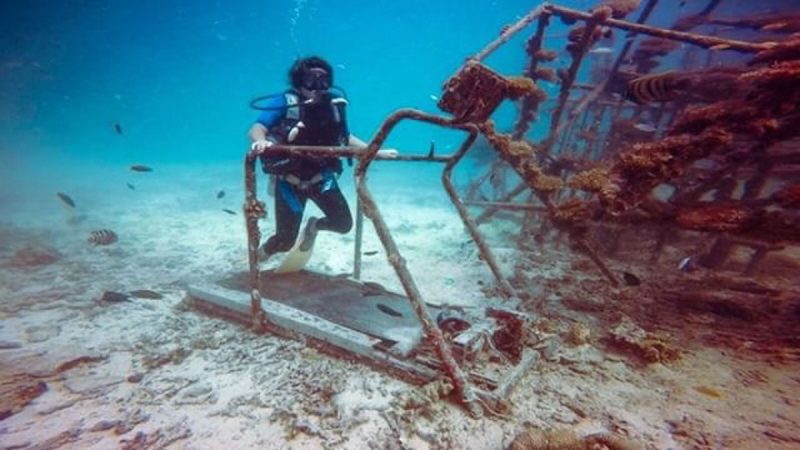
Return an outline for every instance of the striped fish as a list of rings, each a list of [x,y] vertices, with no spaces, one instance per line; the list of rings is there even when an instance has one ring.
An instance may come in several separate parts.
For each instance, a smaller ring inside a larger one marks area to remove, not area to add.
[[[673,72],[666,72],[666,73],[647,75],[636,78],[628,82],[627,88],[625,94],[626,98],[639,104],[644,104],[652,102],[664,102],[673,100],[684,94],[691,83],[690,79],[679,75]]]
[[[91,232],[87,242],[95,246],[100,246],[109,245],[114,243],[118,241],[118,235],[111,230],[107,229],[99,229]]]

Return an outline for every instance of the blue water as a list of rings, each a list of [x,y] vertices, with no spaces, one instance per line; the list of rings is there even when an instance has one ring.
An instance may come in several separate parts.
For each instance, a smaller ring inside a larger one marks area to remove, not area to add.
[[[190,2],[170,0],[132,2],[117,0],[4,1],[0,7],[0,180],[0,201],[7,204],[34,184],[68,185],[67,180],[91,187],[82,169],[112,167],[107,176],[129,179],[128,165],[140,163],[158,167],[167,164],[221,164],[237,172],[248,143],[245,135],[256,114],[247,107],[251,97],[285,90],[288,66],[299,56],[321,55],[335,67],[335,83],[345,89],[350,99],[349,118],[351,131],[367,141],[390,112],[405,106],[437,113],[434,96],[439,96],[441,85],[465,60],[497,36],[500,29],[530,11],[538,2],[501,0],[393,1],[204,1]],[[428,126],[402,125],[386,144],[407,153],[426,153],[432,140],[442,154],[457,147],[462,135]],[[499,73],[520,74],[525,65],[524,42],[534,27],[529,28],[487,60]],[[664,26],[672,23],[680,11],[673,2],[661,2],[650,22]],[[435,186],[439,167],[395,166],[390,170],[411,175],[428,174]],[[509,102],[495,116],[501,130],[510,128],[517,110]],[[562,35],[568,28],[555,20],[547,34]],[[585,9],[595,2],[572,0],[560,4]],[[531,129],[531,138],[541,139],[544,121]],[[730,11],[740,10],[745,2],[730,2]],[[687,9],[701,8],[706,2],[688,2]],[[554,49],[563,40],[563,36],[549,42]],[[544,86],[553,95],[558,86]],[[119,124],[123,134],[116,133],[114,124]],[[613,45],[622,46],[620,36]]]

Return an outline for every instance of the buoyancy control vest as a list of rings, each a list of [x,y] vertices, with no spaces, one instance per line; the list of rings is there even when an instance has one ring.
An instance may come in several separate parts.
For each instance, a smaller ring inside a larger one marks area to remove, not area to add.
[[[348,144],[349,136],[345,113],[346,99],[329,91],[322,92],[314,98],[304,99],[295,91],[291,90],[284,93],[286,104],[286,110],[283,118],[270,131],[270,135],[276,137],[280,144],[316,146],[343,146]],[[270,156],[268,151],[261,159],[264,172],[277,175],[291,174],[303,180],[310,179],[324,170],[329,170],[339,173],[343,170],[340,157],[320,157],[288,155]]]

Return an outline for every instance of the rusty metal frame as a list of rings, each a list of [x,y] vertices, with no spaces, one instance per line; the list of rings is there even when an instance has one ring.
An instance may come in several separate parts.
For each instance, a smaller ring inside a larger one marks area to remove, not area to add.
[[[593,14],[548,3],[543,3],[514,24],[507,27],[501,35],[473,57],[473,59],[483,60],[514,35],[538,18],[539,22],[536,32],[533,51],[540,50],[542,39],[537,37],[543,33],[549,19],[554,16],[569,20],[586,22],[590,26],[606,26],[627,31],[631,34],[642,34],[691,44],[708,49],[722,49],[747,53],[754,53],[772,48],[777,44],[773,42],[754,43],[689,32],[664,29],[643,24],[656,4],[655,0],[649,0],[637,22],[633,22],[610,18],[600,20]],[[550,132],[543,142],[545,151],[549,151],[556,142],[561,131],[560,118],[566,105],[569,90],[574,82],[574,72],[578,70],[587,43],[585,39],[580,43],[578,56],[570,66],[567,77],[563,82],[555,111],[551,116]],[[477,219],[477,223],[483,223],[491,219],[498,210],[507,208],[490,205]],[[500,201],[500,203],[508,202],[526,190],[527,186],[522,182]],[[620,54],[614,64],[615,71],[624,55]],[[626,41],[624,51],[628,50],[631,43]],[[517,123],[514,128],[519,128],[522,124]],[[588,31],[583,37],[590,36]],[[563,87],[568,84],[568,89]]]
[[[271,153],[277,154],[308,155],[323,154],[327,156],[354,157],[359,160],[354,172],[358,203],[357,208],[354,265],[354,277],[360,277],[361,267],[361,246],[364,214],[372,221],[377,234],[415,312],[423,327],[424,332],[431,340],[446,372],[452,382],[461,401],[473,416],[481,416],[483,411],[479,403],[495,405],[500,398],[496,394],[474,388],[469,382],[467,376],[457,363],[446,340],[427,309],[418,288],[376,203],[366,185],[366,173],[373,160],[440,162],[446,164],[442,174],[442,184],[484,260],[494,275],[503,294],[508,298],[516,297],[514,289],[502,274],[493,253],[481,235],[475,222],[457,193],[451,179],[453,169],[459,163],[475,141],[479,132],[478,127],[473,124],[456,123],[452,120],[411,109],[403,109],[395,112],[386,119],[366,148],[354,147],[318,147],[277,145],[267,150]],[[394,127],[402,120],[413,120],[467,132],[468,136],[455,153],[449,156],[399,155],[395,157],[381,156],[377,153]],[[253,151],[245,156],[245,203],[244,207],[248,237],[249,278],[252,322],[255,329],[263,329],[264,315],[261,296],[258,288],[260,284],[258,250],[261,238],[258,222],[265,214],[265,205],[257,199],[256,171],[255,166],[259,155]],[[504,384],[509,385],[513,380],[505,380]]]
[[[479,124],[461,122],[411,109],[402,109],[389,116],[382,124],[366,148],[352,147],[312,147],[277,145],[267,151],[297,155],[319,155],[358,158],[358,165],[353,169],[358,202],[357,209],[354,257],[354,275],[357,279],[361,274],[361,246],[364,214],[372,221],[377,234],[426,334],[433,343],[444,368],[462,402],[474,417],[482,415],[481,404],[496,404],[498,393],[490,393],[473,387],[464,372],[455,360],[447,342],[427,309],[417,286],[375,201],[367,188],[366,173],[372,162],[377,159],[400,161],[420,161],[446,163],[441,177],[443,186],[484,260],[490,268],[506,298],[515,296],[514,290],[500,272],[493,254],[478,230],[476,223],[459,197],[451,179],[452,171],[471,147],[479,132]],[[707,48],[722,46],[726,49],[744,52],[754,52],[772,48],[774,43],[752,43],[652,27],[544,3],[504,29],[500,36],[466,62],[482,61],[524,28],[539,19],[536,39],[541,45],[542,35],[550,17],[557,16],[563,19],[586,21],[587,28],[561,87],[556,109],[551,116],[550,131],[543,142],[547,151],[556,142],[561,130],[559,126],[566,102],[582,60],[591,42],[592,29],[601,25],[693,44]],[[379,155],[379,150],[395,126],[402,120],[413,120],[466,132],[468,136],[455,153],[445,157],[410,155],[386,158]],[[258,248],[261,236],[257,221],[266,215],[266,207],[257,197],[255,166],[258,154],[251,152],[245,158],[245,201],[244,208],[248,237],[248,261],[250,268],[249,276],[252,323],[255,329],[263,329],[264,317],[259,286]],[[496,209],[507,209],[510,205],[495,202],[477,221],[486,220]],[[524,185],[507,196],[507,201],[525,190]],[[593,252],[586,242],[580,242],[592,256]],[[507,384],[500,395],[508,390]],[[517,370],[515,380],[521,371]]]

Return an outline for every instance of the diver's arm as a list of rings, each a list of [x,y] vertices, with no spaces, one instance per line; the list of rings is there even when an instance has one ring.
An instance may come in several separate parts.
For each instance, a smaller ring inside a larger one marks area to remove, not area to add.
[[[251,141],[251,151],[260,152],[275,144],[267,138],[269,133],[267,127],[257,121],[251,127],[248,133],[248,136]]]
[[[348,145],[352,146],[365,148],[369,145],[367,143],[356,136],[351,134],[349,137]],[[399,151],[395,149],[380,149],[378,152],[378,156],[390,158],[396,157],[399,153]]]

